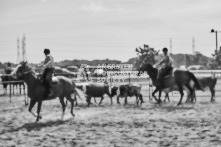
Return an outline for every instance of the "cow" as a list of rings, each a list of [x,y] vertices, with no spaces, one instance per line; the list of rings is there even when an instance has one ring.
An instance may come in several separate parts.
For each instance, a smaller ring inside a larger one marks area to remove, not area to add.
[[[127,97],[130,96],[128,97],[136,96],[136,101],[137,105],[139,105],[139,101],[140,101],[140,105],[142,105],[142,103],[144,103],[142,94],[141,93],[141,86],[137,84],[129,84],[125,85],[122,85],[118,87],[120,88],[116,87],[116,86],[111,89],[111,96],[113,96],[117,95],[117,103],[120,104],[119,98],[121,97],[125,97],[125,100],[124,105],[128,104],[127,103]]]
[[[107,96],[108,94],[108,98],[109,96],[111,100],[111,105],[113,104],[112,97],[114,97],[110,94],[109,89],[109,85],[106,83],[91,83],[85,86],[86,88],[85,92],[87,100],[88,106],[89,107],[91,103],[91,97],[101,97],[101,99],[99,103],[99,105],[101,104],[104,98],[105,93]]]
[[[217,82],[217,78],[214,76],[211,76],[207,77],[199,77],[197,78],[200,83],[205,91],[208,87],[211,93],[211,100],[209,101],[214,102],[215,100],[215,86]],[[194,86],[194,92],[192,97],[188,97],[187,100],[187,102],[192,101],[190,102],[196,101],[195,89],[196,90],[200,90],[198,89]]]

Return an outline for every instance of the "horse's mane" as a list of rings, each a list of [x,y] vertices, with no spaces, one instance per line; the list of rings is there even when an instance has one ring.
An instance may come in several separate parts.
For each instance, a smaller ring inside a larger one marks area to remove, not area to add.
[[[25,71],[28,73],[29,71],[37,80],[38,78],[37,79],[37,74],[32,68],[31,66],[30,68],[30,66],[27,62],[23,61],[19,63],[20,66],[24,66],[24,67],[29,70]]]

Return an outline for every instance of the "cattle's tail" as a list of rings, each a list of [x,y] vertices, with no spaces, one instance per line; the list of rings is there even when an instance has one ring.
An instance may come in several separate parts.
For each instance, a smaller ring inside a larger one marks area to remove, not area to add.
[[[198,80],[192,72],[189,72],[189,74],[191,78],[194,82],[196,86],[197,89],[204,91],[204,90],[202,86],[199,82]]]

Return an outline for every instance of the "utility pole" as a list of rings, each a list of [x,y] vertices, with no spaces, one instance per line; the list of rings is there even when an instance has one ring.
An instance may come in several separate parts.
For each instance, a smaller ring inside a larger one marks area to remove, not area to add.
[[[195,55],[195,38],[193,36],[192,43],[192,54]]]
[[[22,59],[23,61],[27,61],[26,50],[26,41],[25,34],[23,35],[22,44]]]
[[[172,54],[172,38],[170,38],[170,54]]]
[[[20,61],[20,49],[19,42],[19,38],[17,38],[17,65]]]

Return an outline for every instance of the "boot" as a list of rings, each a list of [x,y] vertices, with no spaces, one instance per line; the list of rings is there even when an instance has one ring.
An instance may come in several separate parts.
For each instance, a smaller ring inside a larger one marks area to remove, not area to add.
[[[49,89],[48,97],[52,97],[54,93],[52,89],[53,87],[51,82],[48,83],[50,88]]]

